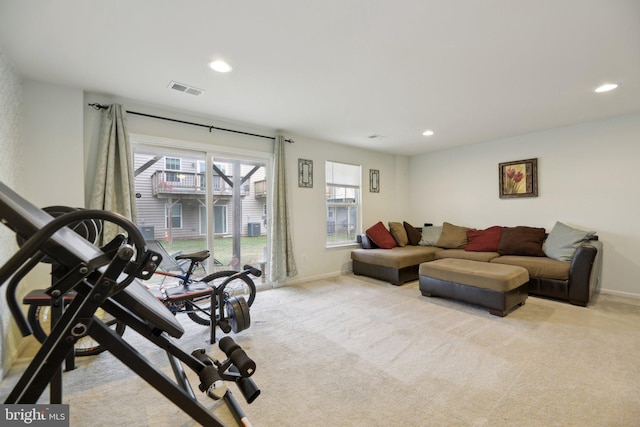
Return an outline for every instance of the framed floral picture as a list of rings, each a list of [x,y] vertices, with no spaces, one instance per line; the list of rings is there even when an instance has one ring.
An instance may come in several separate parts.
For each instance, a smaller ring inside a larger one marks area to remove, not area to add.
[[[499,194],[500,198],[538,197],[537,158],[499,163]]]

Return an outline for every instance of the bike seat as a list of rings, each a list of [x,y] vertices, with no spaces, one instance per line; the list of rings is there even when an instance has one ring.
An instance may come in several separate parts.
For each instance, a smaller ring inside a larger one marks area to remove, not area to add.
[[[176,261],[177,260],[186,259],[199,262],[207,259],[210,255],[210,251],[208,250],[202,250],[204,251],[199,251],[194,253],[184,254],[179,255],[175,256]]]

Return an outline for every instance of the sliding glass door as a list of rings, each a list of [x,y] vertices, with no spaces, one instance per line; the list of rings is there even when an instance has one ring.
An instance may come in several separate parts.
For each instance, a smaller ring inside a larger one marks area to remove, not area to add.
[[[259,161],[235,157],[219,156],[213,155],[211,159],[212,168],[213,208],[213,246],[217,261],[231,269],[237,270],[247,263],[264,270],[266,266],[267,242],[267,216],[266,165],[263,161]]]
[[[137,146],[134,150],[135,185],[138,216],[138,225],[146,239],[159,241],[171,253],[178,251],[187,252],[206,249],[206,228],[202,230],[202,208],[206,208],[206,179],[204,171],[199,169],[199,164],[205,161],[204,153],[188,151],[178,151]]]
[[[265,160],[254,160],[237,157],[221,156],[211,153],[134,144],[135,186],[138,215],[138,225],[146,240],[153,241],[163,247],[169,256],[209,249],[212,253],[206,272],[225,270],[239,270],[244,264],[249,264],[266,272],[267,266],[268,201],[267,184],[267,166]]]

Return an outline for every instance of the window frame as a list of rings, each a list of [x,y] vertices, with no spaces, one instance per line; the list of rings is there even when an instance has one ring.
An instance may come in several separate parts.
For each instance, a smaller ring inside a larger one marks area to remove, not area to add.
[[[352,245],[357,243],[357,235],[361,232],[362,192],[362,166],[348,163],[327,160],[325,164],[325,172],[331,164],[334,164],[357,168],[357,177],[358,185],[330,182],[329,173],[325,174],[325,241],[326,247],[335,247]],[[346,209],[345,217],[345,235],[346,239],[340,240],[335,240],[335,237],[338,232],[337,227],[337,222],[340,216],[338,211],[342,209]],[[337,201],[336,194],[342,192],[344,196],[341,201]],[[350,190],[354,192],[353,197],[348,197]],[[350,211],[355,207],[355,212]],[[352,234],[353,238],[349,238]]]
[[[165,157],[165,170],[176,171],[181,171],[181,158],[175,157]],[[170,160],[172,164],[174,162],[172,161],[177,161],[177,168],[174,167],[174,165],[170,165]]]
[[[183,214],[182,203],[176,203],[170,207],[165,204],[165,229],[183,229]],[[180,223],[179,227],[173,226],[173,221],[170,228],[169,221],[174,219],[173,210],[176,206],[179,208],[179,215],[176,215],[175,218],[179,218]]]
[[[213,223],[213,230],[214,234],[228,234],[228,205],[214,205],[212,209],[213,209],[214,220]],[[219,223],[223,228],[223,230],[216,230],[216,220],[219,216],[215,213],[219,213],[222,218]]]
[[[169,182],[179,183],[181,181],[179,172],[182,170],[182,162],[181,158],[175,157],[165,157],[165,173],[166,181]],[[170,167],[169,161],[177,161],[177,170],[174,166],[176,165],[172,164]]]

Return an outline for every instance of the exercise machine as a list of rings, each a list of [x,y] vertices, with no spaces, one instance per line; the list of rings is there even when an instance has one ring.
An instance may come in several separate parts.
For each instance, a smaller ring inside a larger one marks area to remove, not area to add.
[[[20,308],[16,291],[21,280],[45,257],[52,265],[52,285],[46,291],[54,300],[72,292],[76,293],[73,299],[63,310],[49,335],[8,396],[5,403],[36,403],[50,383],[50,404],[62,403],[62,363],[73,350],[75,342],[89,335],[124,364],[200,424],[206,426],[224,426],[220,419],[198,401],[187,378],[184,367],[192,370],[200,377],[199,389],[210,397],[224,400],[239,423],[249,425],[245,415],[224,381],[234,381],[249,404],[261,393],[251,377],[256,369],[255,363],[229,336],[219,341],[219,346],[228,358],[221,362],[198,349],[190,354],[180,348],[176,341],[184,334],[184,329],[167,308],[139,282],[151,276],[161,261],[160,255],[146,248],[144,240],[135,225],[120,215],[101,210],[77,210],[54,217],[33,205],[0,181],[0,221],[17,234],[21,247],[0,269],[0,286],[7,281],[7,303],[23,336],[33,332]],[[149,362],[143,355],[95,315],[98,308],[103,310],[166,352],[175,378],[171,378]],[[125,230],[128,240],[100,249],[66,226],[84,221],[109,221]]]

